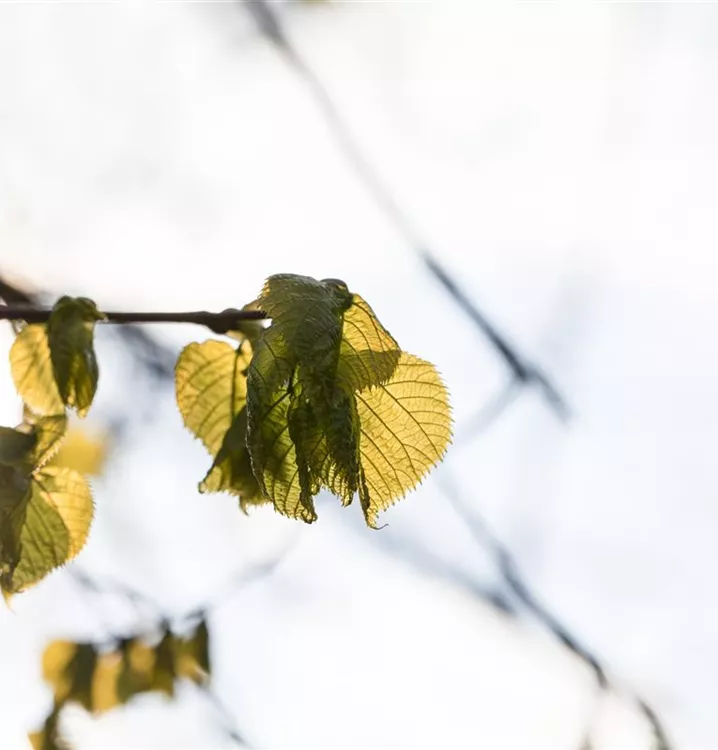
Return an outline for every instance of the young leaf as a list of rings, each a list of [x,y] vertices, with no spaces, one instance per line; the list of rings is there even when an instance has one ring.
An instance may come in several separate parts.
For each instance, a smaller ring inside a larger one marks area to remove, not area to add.
[[[79,417],[84,417],[93,401],[97,386],[99,374],[94,348],[94,328],[96,321],[103,319],[94,302],[86,298],[74,298],[63,296],[55,304],[47,325],[47,336],[50,350],[52,366],[59,393],[65,404],[76,409]]]
[[[16,389],[27,406],[38,414],[48,415],[64,413],[64,405],[55,380],[45,324],[32,324],[23,328],[16,337],[10,351],[11,372]]]
[[[311,522],[317,518],[312,498],[325,486],[348,505],[358,491],[367,523],[374,527],[377,514],[414,487],[443,456],[451,437],[451,419],[446,389],[432,365],[400,351],[398,344],[377,319],[368,303],[357,295],[350,293],[343,282],[330,279],[320,282],[304,277],[285,275],[269,278],[257,303],[273,320],[256,344],[247,379],[247,444],[253,469],[263,494],[271,499],[279,513]]]
[[[383,385],[356,394],[358,418],[361,432],[360,443],[361,475],[360,500],[368,525],[374,526],[378,512],[384,510],[418,484],[429,470],[443,458],[451,439],[452,423],[446,388],[433,365],[409,354],[403,352],[399,363],[390,380]]]
[[[175,369],[176,400],[185,425],[197,437],[202,441],[211,455],[216,456],[236,415],[244,408],[246,401],[246,372],[251,360],[251,346],[246,342],[236,348],[225,342],[210,340],[202,343],[193,343],[184,348],[177,361]]]
[[[5,595],[18,593],[35,584],[54,569],[66,563],[78,554],[86,540],[92,520],[94,508],[90,489],[83,477],[72,470],[53,467],[45,467],[34,472],[31,481],[31,494],[26,503],[26,516],[20,530],[20,557],[14,570],[5,571],[0,578],[0,584]]]
[[[56,456],[67,430],[67,417],[63,414],[38,417],[26,414],[26,422],[17,429],[25,431],[35,439],[35,444],[31,454],[30,459],[33,468],[40,468]]]
[[[251,344],[246,339],[236,348],[227,343],[211,340],[203,343],[189,344],[181,353],[175,368],[175,382],[177,403],[185,424],[203,443],[214,459],[212,466],[199,486],[200,492],[227,492],[239,496],[241,508],[266,502],[252,473],[246,446],[246,416],[247,372],[252,356]]]
[[[14,466],[19,466],[26,462],[34,449],[37,439],[35,435],[16,429],[0,426],[0,464]]]

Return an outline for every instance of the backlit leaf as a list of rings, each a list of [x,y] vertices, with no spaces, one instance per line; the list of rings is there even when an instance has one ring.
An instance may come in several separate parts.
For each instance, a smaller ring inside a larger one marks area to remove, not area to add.
[[[193,343],[184,348],[178,359],[175,370],[175,382],[177,403],[185,424],[203,443],[212,456],[216,456],[229,429],[238,413],[244,408],[246,401],[246,371],[251,361],[251,348],[247,342],[236,348],[225,342],[210,340],[202,343]]]
[[[362,476],[360,499],[367,523],[373,527],[378,512],[385,509],[416,486],[434,465],[442,459],[450,443],[452,423],[446,388],[433,365],[409,354],[404,352],[392,377],[386,384],[357,394],[357,411],[361,430],[360,449]]]
[[[28,737],[33,750],[68,750],[68,746],[59,739],[58,732],[58,726],[59,712],[55,708],[48,716],[45,721],[43,726],[40,730],[30,733]]]
[[[36,583],[54,569],[66,563],[77,555],[85,543],[93,517],[93,502],[89,486],[82,476],[73,470],[48,466],[34,472],[31,482],[31,492],[20,537],[21,549],[19,562],[13,572],[2,576],[2,587],[5,594],[17,593]]]
[[[59,394],[65,404],[76,409],[80,417],[85,416],[93,400],[97,387],[99,372],[94,350],[94,327],[97,320],[101,320],[103,316],[92,301],[86,298],[74,298],[63,296],[55,304],[47,325],[47,336],[50,350],[52,366]]]
[[[31,410],[39,414],[47,415],[64,413],[64,405],[55,380],[45,324],[33,324],[25,327],[16,336],[10,351],[11,374],[18,393]]]
[[[66,434],[67,426],[67,417],[63,414],[37,417],[33,415],[26,415],[26,421],[19,429],[25,430],[35,438],[36,442],[31,455],[32,468],[42,467],[56,455]]]

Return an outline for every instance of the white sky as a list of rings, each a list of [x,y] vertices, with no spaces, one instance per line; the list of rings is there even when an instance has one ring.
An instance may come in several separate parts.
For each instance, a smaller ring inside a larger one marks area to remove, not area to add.
[[[442,259],[520,346],[555,375],[578,414],[569,431],[557,426],[535,396],[526,396],[490,434],[452,452],[445,468],[511,546],[535,590],[607,663],[620,680],[646,695],[682,746],[691,750],[718,748],[718,724],[713,709],[718,666],[714,452],[718,437],[715,179],[718,156],[718,5],[438,1],[424,4],[343,4],[291,13],[291,36],[340,104],[362,144]],[[277,271],[343,278],[368,300],[404,348],[436,362],[450,386],[458,425],[465,424],[503,382],[504,368],[423,270],[350,171],[309,95],[232,4],[65,4],[0,4],[0,267],[48,289],[92,295],[101,307],[220,309],[253,299],[266,276]],[[138,428],[96,488],[99,516],[82,564],[145,585],[170,607],[187,608],[242,563],[266,559],[290,540],[297,542],[274,577],[241,592],[214,616],[217,688],[248,736],[262,748],[407,747],[575,748],[592,707],[592,682],[582,667],[530,627],[506,622],[464,593],[420,576],[373,545],[356,509],[338,510],[325,498],[317,525],[307,529],[266,513],[241,517],[231,500],[194,493],[208,458],[184,431],[167,392],[151,428]],[[41,716],[47,697],[39,684],[39,652],[46,639],[74,628],[93,631],[92,614],[59,574],[0,613],[0,747],[22,748],[24,730]],[[75,721],[79,748],[222,747],[211,713],[185,694],[179,708],[150,701],[94,725]],[[387,515],[387,539],[417,538],[443,559],[490,584],[496,577],[431,480]],[[601,727],[606,748],[640,748],[647,742],[643,728],[618,705],[609,705]],[[106,375],[99,394],[98,416],[133,401],[132,382]],[[0,420],[11,425],[18,415],[7,373],[0,367]],[[176,347],[204,332],[177,328],[158,332]]]

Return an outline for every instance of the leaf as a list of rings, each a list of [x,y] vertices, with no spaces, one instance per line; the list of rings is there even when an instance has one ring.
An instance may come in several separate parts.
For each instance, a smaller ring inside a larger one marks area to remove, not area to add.
[[[242,409],[236,416],[225,436],[221,446],[209,471],[199,486],[200,492],[227,492],[240,498],[240,507],[246,512],[249,505],[261,505],[270,501],[263,496],[256,478],[252,471],[249,453],[246,443],[247,409]]]
[[[20,560],[21,554],[21,536],[31,495],[31,480],[24,471],[12,466],[0,466],[0,582],[12,575]]]
[[[77,654],[78,644],[70,641],[57,640],[52,642],[46,647],[42,659],[42,667],[43,679],[52,689],[56,703],[63,703],[72,692],[72,676],[68,668]]]
[[[188,639],[180,638],[175,639],[175,669],[177,677],[182,677],[190,680],[198,684],[202,684],[210,674],[209,653],[209,634],[206,621],[202,620],[197,627],[192,637]]]
[[[337,379],[348,390],[361,390],[384,383],[391,377],[399,361],[400,349],[398,344],[378,320],[370,306],[359,295],[353,294],[351,306],[344,312],[340,356],[337,371]]]
[[[45,721],[43,726],[40,730],[30,733],[28,737],[33,750],[67,750],[67,745],[60,740],[58,733],[58,729],[59,709],[54,709],[48,716]]]
[[[47,334],[53,371],[60,396],[65,404],[76,409],[79,417],[84,417],[92,403],[97,387],[99,372],[94,350],[94,327],[97,320],[103,319],[94,302],[86,298],[74,298],[63,296],[55,304],[47,325]]]
[[[35,446],[37,439],[35,435],[8,427],[0,426],[0,464],[8,466],[20,466],[27,461]]]
[[[47,415],[64,413],[64,405],[55,380],[45,324],[33,324],[24,327],[16,337],[10,351],[11,372],[16,389],[23,400],[35,413]]]
[[[94,509],[90,489],[83,477],[73,470],[54,467],[45,467],[33,473],[31,483],[31,493],[26,509],[26,515],[20,534],[20,556],[16,569],[3,574],[0,582],[4,595],[17,593],[35,584],[54,569],[66,563],[77,555],[84,545],[91,525]]]
[[[19,429],[26,431],[35,438],[35,444],[30,458],[32,467],[37,468],[41,467],[53,458],[59,450],[67,429],[67,417],[63,414],[38,417],[30,414],[26,414],[26,422]]]
[[[92,435],[88,431],[75,427],[69,430],[59,449],[49,462],[51,466],[70,468],[83,475],[98,476],[102,473],[107,456],[109,442],[107,436],[103,434]]]
[[[246,342],[236,348],[225,342],[210,340],[202,343],[191,343],[180,353],[175,369],[175,383],[177,403],[185,425],[190,430],[201,440],[212,456],[216,456],[228,431],[237,415],[246,405],[246,371],[251,361],[251,346]]]
[[[98,656],[92,683],[92,699],[93,713],[98,714],[111,710],[121,704],[118,692],[118,681],[122,666],[122,658],[120,653],[115,651],[99,655]]]
[[[442,459],[451,440],[452,423],[447,390],[433,365],[407,353],[402,353],[399,363],[390,380],[384,385],[356,394],[358,416],[361,430],[360,443],[361,475],[360,500],[368,525],[374,526],[378,512],[387,508],[419,483],[430,469]]]

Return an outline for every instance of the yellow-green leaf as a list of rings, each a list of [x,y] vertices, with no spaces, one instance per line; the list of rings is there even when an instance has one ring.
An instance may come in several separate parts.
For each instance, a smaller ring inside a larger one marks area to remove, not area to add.
[[[209,471],[199,486],[200,492],[226,492],[239,497],[240,506],[246,513],[249,506],[264,504],[271,501],[262,494],[256,478],[253,473],[246,443],[247,411],[245,407],[236,416],[225,436],[221,446]]]
[[[59,711],[56,707],[47,717],[41,729],[29,734],[28,738],[33,750],[68,750],[68,746],[60,740],[58,733],[58,727]]]
[[[19,563],[21,552],[21,536],[26,517],[27,509],[31,494],[31,480],[25,471],[16,467],[0,465],[0,583],[11,576]]]
[[[400,353],[399,345],[377,319],[371,307],[359,295],[353,294],[351,306],[344,312],[341,347],[336,377],[343,387],[353,391],[361,390],[384,383],[391,377],[399,361]]]
[[[39,414],[48,415],[64,413],[64,405],[55,380],[45,324],[32,324],[23,328],[16,337],[10,351],[11,373],[18,393],[31,410]]]
[[[55,304],[47,325],[47,336],[50,350],[52,366],[59,394],[65,404],[76,409],[80,417],[85,416],[94,398],[98,382],[99,372],[94,350],[94,327],[97,320],[101,320],[103,316],[97,309],[95,303],[86,298],[74,298],[63,296]]]
[[[67,429],[67,417],[63,414],[52,415],[39,417],[27,414],[25,423],[18,428],[33,436],[36,442],[31,454],[31,463],[33,468],[40,468],[51,460],[57,453],[65,436]]]
[[[211,340],[201,343],[191,343],[180,353],[175,370],[175,383],[177,403],[185,425],[201,440],[212,456],[216,456],[229,429],[238,413],[244,408],[246,401],[246,372],[251,360],[251,347],[247,341],[237,348],[225,342]]]
[[[3,575],[1,582],[3,591],[6,595],[20,592],[36,583],[56,568],[66,563],[77,555],[85,544],[93,516],[93,502],[89,486],[83,477],[73,470],[54,467],[45,467],[33,473],[31,483],[31,492],[20,537],[21,549],[18,564],[13,571]]]
[[[79,427],[72,427],[68,432],[59,449],[52,457],[48,465],[72,469],[83,475],[98,476],[102,473],[109,449],[109,440],[106,434],[100,432],[93,434]]]
[[[383,385],[356,394],[358,415],[360,426],[360,458],[362,466],[363,481],[359,491],[362,507],[368,524],[374,526],[378,512],[384,510],[418,484],[434,465],[442,459],[451,440],[452,423],[447,390],[433,365],[407,353],[402,353],[399,363],[390,380]]]

